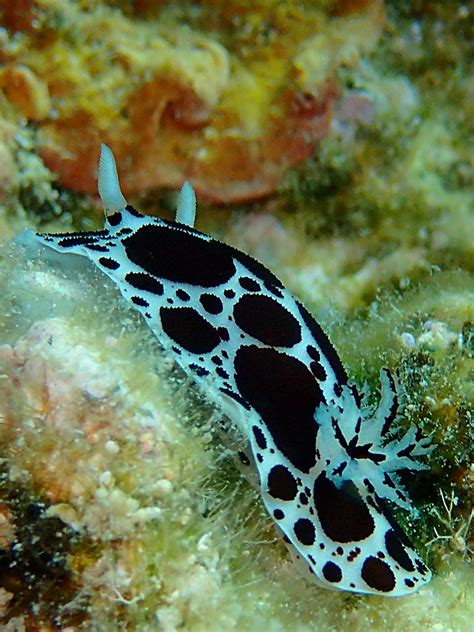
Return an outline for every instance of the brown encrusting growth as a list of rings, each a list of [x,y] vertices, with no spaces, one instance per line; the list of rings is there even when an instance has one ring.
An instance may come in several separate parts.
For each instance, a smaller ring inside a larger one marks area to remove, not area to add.
[[[339,67],[358,64],[359,56],[375,46],[384,20],[381,0],[371,0],[360,13],[331,16],[320,6],[297,7],[291,2],[275,4],[266,0],[242,8],[240,3],[201,3],[199,8],[161,4],[143,20],[139,6],[125,14],[101,2],[45,0],[14,10],[7,5],[3,13],[8,30],[2,53],[4,64],[0,82],[8,98],[28,120],[38,122],[40,153],[48,167],[58,175],[61,185],[80,192],[95,193],[97,150],[101,141],[110,145],[123,169],[124,193],[134,193],[162,187],[177,187],[187,178],[200,195],[223,203],[255,199],[273,193],[289,167],[308,157],[329,130],[334,102],[338,96],[336,73]]]

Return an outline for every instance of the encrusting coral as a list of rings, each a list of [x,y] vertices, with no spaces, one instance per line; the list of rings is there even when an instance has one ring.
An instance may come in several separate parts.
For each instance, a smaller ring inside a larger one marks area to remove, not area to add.
[[[328,130],[333,104],[337,96],[335,74],[337,67],[358,65],[360,55],[375,46],[384,20],[381,1],[365,2],[360,10],[332,16],[321,6],[298,7],[291,2],[275,4],[266,0],[251,4],[206,2],[193,6],[158,3],[157,13],[122,12],[96,0],[86,2],[43,0],[25,6],[23,13],[9,11],[3,16],[10,30],[4,33],[2,45],[3,69],[0,75],[0,86],[24,116],[38,125],[40,151],[45,162],[59,177],[61,184],[76,191],[95,193],[95,169],[99,142],[110,144],[120,164],[128,166],[122,183],[127,194],[164,186],[179,187],[183,179],[189,179],[200,195],[219,201],[249,200],[273,192],[289,167],[309,156]]]

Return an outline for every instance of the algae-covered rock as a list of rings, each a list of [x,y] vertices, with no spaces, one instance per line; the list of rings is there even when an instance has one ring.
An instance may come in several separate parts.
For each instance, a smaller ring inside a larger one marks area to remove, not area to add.
[[[28,627],[50,624],[63,628],[101,630],[249,630],[271,625],[273,630],[313,630],[316,621],[326,629],[362,628],[369,616],[374,630],[401,623],[429,628],[445,620],[462,629],[469,610],[454,607],[466,590],[469,572],[460,555],[450,555],[432,584],[407,600],[360,597],[318,589],[296,573],[262,507],[257,494],[240,478],[216,433],[217,415],[191,395],[192,387],[160,351],[154,339],[103,278],[72,260],[67,265],[33,260],[14,245],[4,251],[1,280],[3,345],[0,350],[3,378],[0,411],[2,422],[2,572],[0,576],[4,600],[4,622],[18,619]],[[429,536],[418,533],[420,543]],[[445,535],[437,521],[439,536]]]
[[[473,86],[467,66],[472,32],[472,8],[459,2],[386,3],[385,31],[375,50],[355,47],[356,64],[351,64],[351,50],[340,45],[317,65],[305,46],[321,48],[327,30],[310,33],[313,6],[287,4],[272,13],[282,27],[290,21],[305,38],[298,59],[301,81],[310,80],[331,63],[340,93],[327,134],[316,154],[289,175],[277,194],[264,203],[225,210],[199,206],[197,227],[249,252],[268,265],[309,308],[328,332],[350,375],[359,385],[368,380],[375,401],[378,370],[386,365],[397,373],[404,403],[402,424],[416,423],[437,445],[430,457],[431,471],[404,476],[416,513],[397,516],[435,574],[431,584],[411,597],[392,599],[333,593],[316,587],[298,575],[256,493],[242,477],[217,430],[219,418],[159,348],[153,336],[101,276],[75,262],[39,261],[16,246],[2,246],[0,285],[0,618],[5,629],[132,630],[273,630],[282,632],[325,630],[468,630],[473,616],[472,530],[473,468],[472,438],[474,285],[473,280]],[[43,139],[36,126],[56,125],[43,113],[54,92],[38,85],[58,78],[25,64],[25,41],[50,33],[60,51],[78,54],[76,36],[98,26],[94,16],[119,25],[110,38],[127,29],[127,16],[175,25],[176,3],[60,2],[18,2],[19,12],[4,3],[3,18],[8,31],[1,34],[5,63],[0,132],[0,228],[7,239],[26,225],[60,231],[99,228],[101,211],[93,200],[59,184],[38,156]],[[265,3],[241,4],[237,46],[271,38],[271,25],[260,19]],[[371,2],[322,2],[316,12],[327,21],[370,10]],[[238,2],[220,5],[223,31],[215,45],[232,51],[232,23]],[[91,192],[98,143],[107,139],[100,128],[85,151]],[[197,32],[211,9],[187,3],[183,10]],[[70,93],[82,100],[101,91],[92,74]],[[137,208],[162,215],[168,199],[148,195]],[[239,67],[242,90],[261,103],[254,78]],[[117,128],[115,105],[96,111],[104,126]],[[75,26],[66,17],[87,5],[93,18],[82,15]],[[130,166],[119,152],[119,169],[126,180]],[[262,111],[245,102],[246,121]],[[126,49],[124,55],[143,65],[135,49]],[[102,78],[116,86],[116,75],[103,70]],[[63,142],[83,143],[80,133],[69,140],[66,128]],[[179,46],[162,35],[156,45]],[[28,36],[38,14],[40,30]],[[174,148],[183,141],[170,136]],[[78,65],[69,70],[77,79]],[[143,156],[143,145],[132,147]]]

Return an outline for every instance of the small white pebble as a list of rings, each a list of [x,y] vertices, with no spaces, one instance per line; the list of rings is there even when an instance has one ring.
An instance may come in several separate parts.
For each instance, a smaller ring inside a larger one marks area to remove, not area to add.
[[[117,346],[118,340],[116,337],[109,335],[110,336],[106,336],[104,340],[104,345],[109,348],[114,348]]]
[[[435,351],[448,348],[450,345],[457,344],[458,336],[456,333],[449,330],[446,324],[442,322],[433,320],[429,320],[424,323],[423,328],[425,329],[425,333],[420,336],[419,341],[419,345],[427,348],[433,351]]]
[[[426,331],[430,331],[433,325],[433,320],[429,319],[423,323],[423,329]]]
[[[162,511],[159,507],[145,507],[147,508],[142,508],[138,510],[133,514],[132,518],[134,522],[142,523],[143,524],[155,520],[160,519]]]
[[[179,523],[183,526],[186,526],[189,522],[190,518],[191,520],[192,511],[190,507],[186,507],[178,518]]]
[[[109,486],[112,480],[112,473],[109,471],[105,471],[100,475],[99,480],[100,485]]]
[[[182,624],[182,614],[178,607],[172,606],[167,606],[160,608],[156,611],[155,615],[158,626],[158,632],[173,632],[181,628]]]
[[[116,454],[120,451],[120,447],[119,446],[116,442],[112,440],[108,440],[105,444],[105,448],[108,453],[112,454]]]
[[[401,341],[404,347],[411,348],[416,345],[416,340],[414,336],[411,333],[407,332],[403,332],[400,336]]]
[[[155,488],[157,493],[161,495],[167,495],[172,492],[173,488],[172,482],[167,479],[159,479],[155,484]]]

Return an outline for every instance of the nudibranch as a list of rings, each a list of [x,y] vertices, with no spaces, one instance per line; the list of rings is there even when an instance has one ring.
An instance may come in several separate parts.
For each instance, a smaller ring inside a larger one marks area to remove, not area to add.
[[[397,477],[399,469],[420,470],[428,467],[417,460],[430,452],[429,442],[414,425],[404,433],[397,427],[398,401],[396,383],[388,370],[381,371],[381,395],[378,407],[372,407],[351,382],[328,337],[307,310],[266,267],[248,255],[195,229],[195,196],[192,187],[186,182],[180,192],[175,221],[146,216],[129,206],[121,193],[114,157],[109,148],[103,145],[99,165],[99,191],[107,217],[102,231],[55,234],[27,233],[26,239],[59,252],[86,256],[117,285],[121,293],[141,314],[165,349],[228,417],[241,434],[256,469],[263,501],[294,556],[318,585],[332,589],[399,597],[413,592],[430,581],[431,573],[390,513],[389,502],[409,510],[410,502]]]

